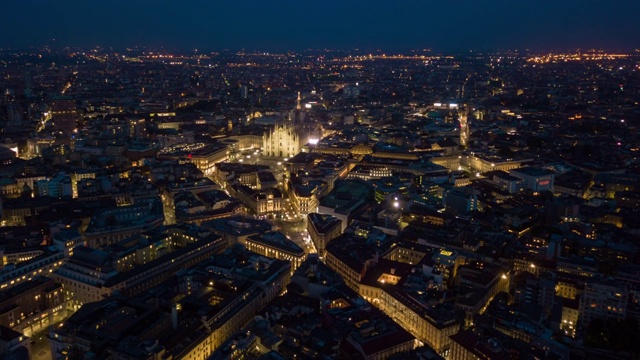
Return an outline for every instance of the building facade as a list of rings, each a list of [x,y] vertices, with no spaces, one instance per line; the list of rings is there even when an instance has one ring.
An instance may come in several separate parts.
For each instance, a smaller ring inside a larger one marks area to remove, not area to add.
[[[316,213],[310,213],[307,217],[307,229],[310,237],[316,248],[319,255],[320,259],[324,259],[326,251],[326,245],[332,240],[339,236],[342,232],[342,221],[337,218],[330,215],[324,215]]]
[[[65,297],[62,285],[49,278],[43,276],[39,276],[31,281],[25,282],[6,291],[4,291],[0,300],[0,309],[4,309],[0,314],[0,325],[10,328],[23,334],[30,337],[34,334],[43,330],[64,318],[66,313]]]
[[[303,141],[296,126],[291,121],[284,121],[276,124],[273,129],[263,135],[263,155],[271,157],[288,158],[294,156],[300,152]]]
[[[264,256],[281,260],[285,260],[291,262],[291,272],[295,271],[306,258],[306,254],[303,249],[290,240],[282,233],[273,231],[259,235],[255,235],[246,237],[242,243],[248,250]]]

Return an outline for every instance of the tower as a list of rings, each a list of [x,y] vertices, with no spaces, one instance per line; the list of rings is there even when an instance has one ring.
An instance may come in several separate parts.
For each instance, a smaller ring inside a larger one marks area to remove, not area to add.
[[[77,114],[75,100],[69,97],[60,96],[54,98],[50,105],[50,108],[55,130],[67,133],[72,132],[76,127],[76,120]]]
[[[297,93],[296,108],[289,111],[289,120],[294,122],[298,125],[303,122],[304,122],[305,116],[305,112],[302,108],[301,99],[301,93],[299,92]]]
[[[8,117],[9,120],[7,124],[9,125],[16,126],[20,126],[22,123],[22,118],[21,114],[20,109],[17,103],[13,102],[12,102],[7,105],[7,109]]]
[[[465,105],[463,110],[458,113],[460,125],[460,143],[465,149],[468,145],[470,133],[470,117],[469,119],[470,111],[470,105]]]

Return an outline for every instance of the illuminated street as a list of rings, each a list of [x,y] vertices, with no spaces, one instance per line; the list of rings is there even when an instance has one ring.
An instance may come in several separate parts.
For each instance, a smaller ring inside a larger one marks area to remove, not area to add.
[[[306,219],[301,220],[303,221],[289,221],[275,220],[272,222],[279,227],[281,232],[283,233],[294,242],[298,245],[304,249],[307,254],[312,254],[317,252],[314,245],[309,239],[307,230]]]

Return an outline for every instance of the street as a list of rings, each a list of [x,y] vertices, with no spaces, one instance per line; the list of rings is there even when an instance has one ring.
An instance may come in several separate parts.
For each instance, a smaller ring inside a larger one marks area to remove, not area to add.
[[[48,330],[45,330],[34,336],[31,340],[31,354],[30,358],[33,360],[52,360],[50,345],[47,336]]]
[[[308,233],[306,229],[307,223],[306,217],[303,217],[302,221],[292,222],[288,221],[276,220],[272,221],[280,228],[280,231],[284,234],[291,240],[299,246],[304,249],[307,254],[312,254],[317,252],[313,243],[309,239]]]

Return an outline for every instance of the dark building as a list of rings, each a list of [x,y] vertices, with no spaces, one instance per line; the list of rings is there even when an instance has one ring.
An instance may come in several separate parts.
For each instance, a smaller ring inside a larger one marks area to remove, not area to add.
[[[76,128],[77,113],[75,100],[69,97],[57,97],[52,100],[50,107],[51,109],[51,118],[54,124],[54,130],[64,132],[64,133],[73,132]]]

